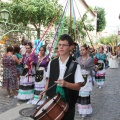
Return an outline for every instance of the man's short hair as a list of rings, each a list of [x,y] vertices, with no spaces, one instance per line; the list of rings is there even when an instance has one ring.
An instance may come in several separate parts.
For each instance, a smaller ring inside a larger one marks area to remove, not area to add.
[[[62,41],[66,40],[66,42],[67,40],[70,46],[73,45],[74,42],[72,38],[70,38],[72,37],[67,34],[64,34],[60,36],[59,41],[61,40]]]

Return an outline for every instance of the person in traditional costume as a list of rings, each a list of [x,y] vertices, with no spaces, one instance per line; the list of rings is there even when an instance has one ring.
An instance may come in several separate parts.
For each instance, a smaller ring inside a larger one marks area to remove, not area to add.
[[[83,78],[84,78],[84,82],[82,84],[81,88],[79,92],[78,102],[77,107],[78,105],[78,111],[80,115],[82,115],[83,118],[87,115],[92,113],[92,108],[90,98],[90,94],[92,90],[93,82],[93,71],[95,67],[94,61],[92,57],[89,56],[89,50],[88,52],[89,47],[85,44],[82,46],[81,47],[81,58],[80,56],[77,60],[77,62],[80,64]]]
[[[49,60],[49,56],[46,56],[45,52],[46,54],[46,46],[41,46],[40,48],[39,57],[37,65],[36,74],[35,80],[34,91],[34,99],[32,100],[30,100],[26,103],[31,104],[36,104],[38,102],[39,98],[39,94],[44,90],[46,82],[46,73],[48,64],[50,59]],[[44,99],[42,100],[37,104],[40,105],[44,102]]]
[[[65,34],[64,34],[60,36],[58,44],[59,57],[54,59],[50,62],[49,63],[46,76],[47,77],[46,84],[44,91],[45,91],[50,87],[56,83],[57,85],[54,87],[50,89],[52,90],[47,91],[46,95],[50,98],[53,98],[55,94],[60,94],[62,100],[68,103],[69,107],[68,111],[63,113],[66,115],[60,120],[74,120],[75,110],[75,106],[77,99],[79,90],[82,82],[84,82],[84,80],[82,76],[81,71],[80,65],[76,62],[74,62],[72,58],[71,58],[69,54],[73,44],[73,40],[69,35]]]
[[[26,47],[25,47],[28,41],[26,41],[23,39],[22,39],[20,47],[20,52],[22,56],[26,53]]]
[[[113,52],[111,56],[110,54],[109,64],[110,68],[119,68],[118,56],[114,53]]]
[[[56,47],[54,52],[51,58],[51,60],[52,60],[59,57],[58,47]]]
[[[34,97],[34,90],[35,76],[36,72],[35,71],[36,65],[38,61],[38,55],[33,52],[32,51],[32,44],[30,41],[28,44],[27,42],[26,49],[26,53],[27,54],[23,55],[23,59],[22,62],[24,66],[24,69],[22,75],[20,77],[20,82],[18,94],[17,98],[22,100],[26,100],[30,99]]]
[[[105,72],[106,74],[105,64],[107,57],[105,53],[104,54],[104,50],[103,46],[100,46],[99,49],[98,53],[95,55],[95,59],[97,59],[96,66],[95,70],[96,70],[95,80],[97,84],[97,87],[101,89],[104,84],[105,80]]]

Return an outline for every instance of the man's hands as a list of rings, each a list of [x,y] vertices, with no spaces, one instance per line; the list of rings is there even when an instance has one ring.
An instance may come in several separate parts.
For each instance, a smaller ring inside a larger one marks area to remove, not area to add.
[[[56,83],[60,86],[63,87],[67,87],[67,82],[65,80],[61,79],[58,80],[54,82]]]

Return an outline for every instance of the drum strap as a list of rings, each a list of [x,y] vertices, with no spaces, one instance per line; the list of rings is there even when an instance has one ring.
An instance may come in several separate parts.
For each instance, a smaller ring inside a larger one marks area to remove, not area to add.
[[[65,93],[63,88],[61,86],[57,86],[56,89],[56,93],[59,93],[61,96],[62,100],[66,101]],[[72,61],[69,68],[68,69],[66,76],[70,74],[70,72],[71,74],[74,66],[74,63],[76,62]]]
[[[75,63],[76,62],[72,61],[68,70],[66,75],[67,75],[71,73],[72,73],[73,68]]]

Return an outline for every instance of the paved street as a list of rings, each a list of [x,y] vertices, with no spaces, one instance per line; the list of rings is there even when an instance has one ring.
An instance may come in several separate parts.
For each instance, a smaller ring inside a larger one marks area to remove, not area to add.
[[[91,97],[91,101],[93,109],[93,114],[85,118],[87,119],[84,120],[120,120],[120,92],[119,87],[120,89],[120,69],[108,69],[106,75],[106,80],[104,88],[100,89],[96,88],[96,86],[94,87]],[[80,118],[77,113],[75,119],[76,120],[80,120]]]
[[[93,114],[86,117],[85,120],[120,120],[120,101],[120,89],[119,91],[120,85],[120,69],[108,69],[106,75],[106,82],[104,88],[100,89],[96,88],[96,85],[94,88],[91,97],[91,102],[93,109]],[[21,107],[25,105],[24,102],[18,101],[18,100],[11,97],[12,98],[9,98],[5,97],[6,93],[5,90],[1,89],[0,90],[0,120],[3,120],[3,117],[6,117],[6,115],[8,115],[7,118],[4,119],[7,120],[31,120],[28,118],[24,118],[20,116],[19,115],[19,114],[14,117],[11,116],[10,113],[14,113],[14,110],[17,114],[19,111],[17,108],[17,107]],[[78,113],[76,108],[76,113],[75,120],[81,120],[81,117]]]

